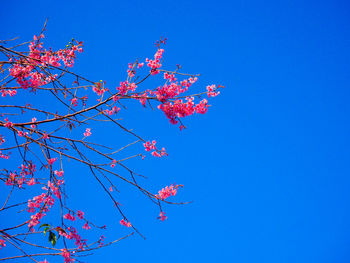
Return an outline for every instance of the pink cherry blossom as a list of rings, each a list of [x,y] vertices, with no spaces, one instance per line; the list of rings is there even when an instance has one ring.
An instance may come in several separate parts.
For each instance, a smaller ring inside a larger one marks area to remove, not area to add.
[[[110,164],[111,168],[114,168],[116,163],[118,162],[114,159],[113,160],[111,166]]]
[[[166,187],[160,190],[156,196],[158,198],[164,200],[169,197],[171,196],[175,196],[179,187],[181,187],[181,185],[175,185],[171,184],[170,186],[166,186]]]
[[[71,254],[67,249],[63,249],[61,250],[62,252],[61,254],[64,258],[64,263],[73,263],[75,261],[72,257],[71,259]]]
[[[24,137],[28,135],[28,132],[18,131],[17,135],[20,137]]]
[[[86,137],[91,136],[92,132],[91,134],[91,129],[90,128],[86,128],[86,132],[85,130],[84,135]]]
[[[31,121],[32,122],[36,122],[37,120],[34,116]],[[34,125],[33,123],[31,126],[32,129],[35,129],[36,127],[35,123]]]
[[[13,123],[8,120],[8,118],[5,118],[5,122],[6,122],[4,126],[8,128],[9,128],[13,126]]]
[[[214,85],[208,85],[206,89],[207,89],[207,94],[209,98],[212,97],[214,97],[220,94],[220,92],[215,92],[217,88],[216,89],[216,85],[212,84]]]
[[[132,226],[131,223],[124,219],[121,219],[120,222],[120,224],[127,227],[131,227]]]
[[[71,103],[71,105],[76,106],[78,105],[78,100],[75,96],[74,98],[70,99]]]
[[[57,162],[57,158],[50,158],[52,159],[48,159],[48,163],[51,167],[52,165],[56,160]]]
[[[87,222],[83,225],[83,227],[82,228],[86,230],[92,229],[91,228]]]
[[[30,186],[37,184],[36,183],[34,178],[31,178],[28,182],[27,180],[27,185]]]
[[[83,219],[84,217],[84,212],[83,212],[79,210],[77,212],[77,216],[79,219]]]
[[[68,213],[64,215],[64,218],[68,220],[75,221],[76,220],[74,216],[69,213]]]
[[[47,133],[48,132],[44,132],[43,139],[49,139],[49,137]]]
[[[64,173],[64,171],[62,170],[58,171],[56,169],[54,173],[56,173],[54,174],[60,177],[62,177]]]
[[[147,151],[155,150],[156,148],[155,146],[156,142],[157,141],[153,140],[152,143],[149,141],[148,141],[143,144],[145,148],[146,152]]]
[[[5,243],[6,241],[2,239],[0,239],[0,250],[3,246],[4,247],[7,245]]]
[[[151,74],[154,75],[158,74],[159,72],[158,68],[159,69],[162,65],[160,62],[161,59],[164,51],[164,49],[158,49],[154,56],[154,60],[146,58],[147,66],[151,68]]]
[[[162,220],[160,221],[164,221],[167,219],[167,215],[166,217],[164,212],[160,212],[158,219]]]

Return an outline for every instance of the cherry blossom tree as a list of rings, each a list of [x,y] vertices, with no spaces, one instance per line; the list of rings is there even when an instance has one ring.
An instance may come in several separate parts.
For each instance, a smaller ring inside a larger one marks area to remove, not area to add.
[[[8,191],[1,193],[0,213],[5,214],[17,209],[25,214],[25,220],[19,221],[15,218],[11,218],[6,225],[0,224],[0,247],[3,252],[9,245],[17,249],[18,255],[7,255],[0,260],[24,259],[36,262],[49,262],[51,256],[62,256],[65,263],[79,261],[79,255],[86,255],[92,251],[115,243],[134,234],[143,235],[132,222],[116,198],[117,189],[115,182],[128,184],[141,193],[159,208],[158,220],[165,221],[167,217],[163,209],[163,204],[185,204],[182,202],[174,202],[169,198],[176,195],[183,185],[171,184],[155,193],[142,186],[138,180],[141,175],[126,165],[125,160],[136,158],[159,158],[167,156],[165,148],[158,146],[155,140],[146,138],[132,130],[118,117],[122,111],[127,110],[124,103],[141,103],[145,108],[161,110],[168,120],[182,130],[185,126],[182,120],[187,116],[206,113],[209,106],[207,98],[218,96],[221,86],[209,85],[200,92],[189,94],[199,75],[182,73],[179,64],[172,70],[163,69],[165,38],[158,40],[153,58],[138,59],[127,66],[124,79],[118,84],[109,84],[105,81],[94,81],[71,70],[83,51],[83,43],[74,39],[63,49],[53,50],[44,46],[45,23],[43,30],[30,41],[16,45],[14,40],[1,41],[0,51],[3,58],[0,62],[1,79],[0,84],[1,99],[0,108],[0,155],[2,166],[0,172],[0,179]],[[130,228],[130,234],[116,239],[108,237],[111,241],[105,242],[103,236],[95,240],[84,240],[84,231],[97,231],[106,227],[99,226],[87,216],[87,211],[77,210],[68,204],[65,188],[65,177],[69,177],[64,168],[74,162],[86,167],[119,213],[119,218],[115,220],[123,227]],[[98,122],[108,122],[113,124],[116,132],[122,132],[133,138],[132,142],[126,142],[122,148],[115,149],[109,145],[103,145],[93,142],[94,126]],[[138,144],[143,149],[124,159],[117,158],[119,153]],[[160,84],[147,89],[147,80],[153,78]],[[45,219],[50,215],[50,223]],[[121,168],[126,174],[120,174]],[[45,103],[52,100],[56,103]]]

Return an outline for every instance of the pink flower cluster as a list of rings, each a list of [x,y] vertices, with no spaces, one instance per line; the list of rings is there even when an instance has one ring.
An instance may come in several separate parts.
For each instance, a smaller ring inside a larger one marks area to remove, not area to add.
[[[0,159],[9,159],[10,156],[5,154],[3,154],[0,150]]]
[[[51,207],[52,207],[54,203],[54,198],[53,200],[52,196],[48,196],[44,193],[43,193],[40,195],[36,196],[31,199],[28,200],[28,207],[27,211],[31,213],[35,213],[35,209],[40,208],[42,204],[45,204],[45,206],[42,210],[45,212],[48,212]]]
[[[187,89],[187,88],[177,84],[173,82],[169,84],[165,84],[161,87],[158,87],[156,91],[151,92],[150,91],[151,95],[155,95],[158,99],[159,101],[164,102],[171,98],[173,98],[178,95],[186,91]]]
[[[85,130],[84,135],[86,137],[91,136],[92,132],[91,134],[91,129],[90,128],[86,128],[86,132]]]
[[[169,80],[170,82],[174,82],[178,79],[176,79],[174,74],[170,74],[167,72],[165,72],[164,75],[164,79]]]
[[[19,174],[19,176],[16,171],[14,172],[10,172],[8,177],[5,183],[7,185],[17,185],[20,189],[24,183],[27,182],[28,185],[32,185],[36,183],[35,182],[33,179],[34,178],[29,179],[28,177],[32,177],[34,175],[33,174],[36,170],[36,166],[30,162],[28,162],[28,165],[26,165],[22,164],[19,168],[21,170]]]
[[[31,120],[32,123],[37,121],[37,120],[34,116]],[[34,129],[36,128],[36,125],[35,124],[31,124],[31,128]]]
[[[35,35],[29,46],[29,53],[27,58],[14,59],[10,59],[10,62],[14,62],[13,66],[9,70],[11,76],[15,78],[18,84],[24,89],[30,88],[34,91],[39,87],[47,84],[55,79],[58,75],[47,75],[36,70],[36,67],[42,66],[47,67],[47,66],[60,67],[61,65],[59,62],[61,59],[66,67],[72,67],[74,63],[76,56],[76,52],[82,52],[82,42],[76,42],[76,44],[72,44],[66,48],[55,52],[51,50],[45,50],[42,43],[39,40],[45,36],[41,35],[39,39]]]
[[[209,106],[207,101],[208,100],[204,99],[197,105],[193,102],[194,98],[192,97],[188,97],[186,98],[187,102],[183,102],[183,100],[178,99],[173,103],[168,101],[168,102],[159,105],[158,108],[163,111],[173,125],[178,123],[178,118],[182,118],[193,114],[197,112],[198,113],[202,114],[206,113]]]
[[[83,229],[88,230],[92,228],[88,225],[87,221],[82,227]]]
[[[179,187],[181,187],[181,185],[175,185],[171,184],[170,186],[167,186],[159,191],[157,195],[155,195],[158,199],[162,199],[163,200],[171,196],[175,196]]]
[[[46,214],[42,212],[48,212],[50,208],[54,205],[54,200],[51,196],[44,193],[40,194],[42,195],[35,196],[32,200],[28,199],[28,212],[33,213],[39,208],[39,212],[31,216],[31,220],[29,222],[28,227],[33,231],[35,230],[32,228],[40,223],[40,219],[44,217]]]
[[[119,112],[120,108],[115,106],[113,108],[112,106],[110,110],[107,109],[103,111],[108,115],[110,115],[117,114]]]
[[[156,145],[156,141],[154,140],[153,139],[152,143],[149,141],[148,141],[143,144],[145,148],[146,151],[156,150],[155,143]]]
[[[110,164],[111,168],[114,168],[116,163],[118,162],[114,159],[113,158],[112,162],[111,166]],[[112,186],[111,188],[113,189]],[[111,189],[111,191],[112,191],[112,190]]]
[[[118,91],[120,96],[121,95],[125,95],[130,91],[135,91],[137,87],[138,86],[134,83],[130,83],[127,81],[123,81],[125,82],[120,82],[120,86],[116,88]]]
[[[84,217],[84,212],[83,212],[80,210],[77,211],[77,216],[79,219],[83,219]]]
[[[163,56],[164,49],[158,49],[154,56],[154,60],[146,58],[147,66],[151,68],[151,74],[154,75],[158,74],[159,72],[159,70],[158,69],[163,65],[159,62],[161,62],[162,54]]]
[[[121,219],[120,222],[121,225],[128,227],[132,227],[131,223],[124,219]]]
[[[155,147],[156,142],[154,139],[151,144],[150,140],[144,143],[143,144],[144,148],[145,146],[145,151],[151,152],[149,151],[154,150],[151,154],[156,157],[160,157],[168,155],[167,154],[164,147],[163,149],[162,147],[161,151],[157,150],[156,145]]]
[[[160,221],[164,221],[167,219],[167,215],[166,217],[164,212],[160,212],[158,219],[162,220]]]
[[[216,85],[212,84],[214,85],[208,85],[207,88],[207,93],[208,97],[214,97],[220,94],[220,92],[215,92],[217,88],[216,89]]]
[[[17,135],[20,137],[26,137],[28,134],[28,132],[18,131]]]
[[[75,108],[78,104],[78,100],[75,96],[74,98],[68,100],[71,101],[71,106],[72,104]]]
[[[8,89],[9,90],[2,89],[1,91],[0,89],[1,95],[2,97],[6,97],[6,95],[10,95],[11,97],[17,94],[17,91],[16,90],[12,90]]]
[[[47,133],[48,132],[44,132],[43,137],[41,137],[45,140],[50,138],[49,137]]]
[[[74,216],[69,213],[68,213],[64,215],[64,219],[71,220],[71,221],[75,221],[76,220]]]
[[[64,259],[64,263],[73,263],[75,260],[71,257],[71,253],[66,249],[62,249],[61,251],[62,251],[61,255],[62,255]]]
[[[57,161],[57,158],[52,158],[48,159],[48,163],[51,167],[53,164],[53,163]]]
[[[12,185],[22,185],[22,183],[20,179],[18,179],[18,175],[16,173],[12,172],[10,172],[8,177],[5,183],[5,184],[9,186]]]
[[[86,248],[86,240],[81,237],[78,233],[76,229],[74,227],[70,227],[68,228],[69,234],[66,233],[62,233],[60,234],[70,240],[75,240],[75,245],[78,246],[79,251],[80,250],[84,250],[84,245]]]
[[[143,67],[144,63],[129,63],[128,65],[128,69],[127,71],[128,75],[130,78],[134,77],[136,72],[135,68],[137,65],[137,68],[139,68]]]
[[[103,86],[103,83],[102,82],[98,82],[94,84],[96,85],[92,87],[94,93],[95,92],[98,96],[102,96],[106,91],[108,91],[107,87],[106,90]]]
[[[27,181],[27,185],[30,186],[37,184],[36,183],[35,179],[33,178],[31,178],[31,179]]]
[[[54,174],[60,177],[62,177],[64,173],[64,171],[62,170],[58,171],[56,169],[54,173],[56,173]]]
[[[56,181],[57,186],[53,183],[50,181],[48,181],[48,184],[47,184],[52,193],[59,199],[61,198],[61,194],[60,191],[59,186],[63,184],[65,182],[62,180],[56,180]],[[47,190],[49,189],[45,186],[41,189],[46,190]]]
[[[8,128],[9,128],[13,126],[13,123],[8,120],[8,118],[5,118],[5,125],[4,126]]]

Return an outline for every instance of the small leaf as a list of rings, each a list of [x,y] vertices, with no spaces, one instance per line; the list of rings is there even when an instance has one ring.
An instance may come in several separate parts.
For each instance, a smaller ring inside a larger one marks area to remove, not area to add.
[[[50,230],[50,227],[46,227],[43,232],[46,236],[47,231]]]
[[[49,242],[52,243],[52,244],[54,247],[57,241],[57,237],[54,233],[50,231],[49,234],[50,232],[49,237]]]
[[[50,225],[45,223],[46,224],[42,224],[39,228],[40,229],[42,227],[52,227]]]

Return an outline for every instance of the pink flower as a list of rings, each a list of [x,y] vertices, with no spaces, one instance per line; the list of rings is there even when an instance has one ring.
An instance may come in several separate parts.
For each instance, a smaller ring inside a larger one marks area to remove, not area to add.
[[[36,122],[37,119],[35,117],[33,118],[32,118],[31,122]],[[32,129],[35,129],[36,127],[35,123],[34,125],[33,123],[31,126]]]
[[[61,254],[64,258],[64,263],[71,263],[75,261],[75,260],[71,258],[71,254],[67,249],[63,249],[61,250],[62,252]]]
[[[220,94],[220,92],[215,92],[216,89],[216,85],[212,84],[214,85],[209,85],[211,86],[208,85],[206,89],[207,89],[207,93],[208,97],[214,97]]]
[[[206,113],[209,106],[207,103],[209,102],[205,99],[201,100],[203,101],[199,101],[201,102],[195,106],[195,109],[197,113],[204,114]]]
[[[28,132],[18,131],[18,136],[20,137],[24,137],[28,135]]]
[[[6,142],[5,141],[5,140],[3,136],[1,134],[0,137],[0,145]]]
[[[71,103],[73,106],[77,106],[78,104],[78,100],[75,96],[74,98],[70,99]]]
[[[43,136],[43,139],[49,139],[49,137],[46,131]]]
[[[34,178],[31,178],[28,182],[27,180],[27,185],[30,186],[37,184],[36,183]]]
[[[84,135],[86,137],[91,136],[92,132],[91,134],[91,129],[90,128],[86,128],[86,132],[85,130]]]
[[[157,148],[155,147],[156,141],[154,140],[153,139],[152,143],[149,141],[146,142],[142,145],[145,147],[145,151],[149,151],[154,150]]]
[[[86,230],[88,230],[92,228],[88,225],[87,221],[83,226],[82,228]]]
[[[31,228],[34,226],[38,225],[40,223],[40,219],[42,219],[46,214],[39,212],[33,215],[31,215],[31,220],[29,222],[28,227]]]
[[[6,123],[5,124],[4,126],[8,128],[12,127],[13,125],[14,124],[7,119],[9,118],[5,118]]]
[[[131,223],[126,220],[122,219],[121,221],[120,219],[120,224],[127,227],[131,227],[132,226]]]
[[[163,221],[167,219],[167,215],[166,217],[164,212],[160,212],[158,219],[161,219],[159,220]]]
[[[168,79],[170,82],[174,82],[178,79],[176,79],[174,74],[170,74],[166,72],[164,74],[164,79]]]
[[[64,218],[68,220],[75,221],[76,220],[74,216],[73,216],[69,213],[68,213],[64,215]]]
[[[48,159],[48,164],[51,166],[56,160],[57,162],[57,158],[50,158],[52,159]]]
[[[1,91],[1,96],[4,97],[6,97],[6,95],[10,95],[11,97],[17,94],[17,91],[15,90],[1,90],[0,93]]]
[[[83,212],[79,210],[77,212],[77,216],[79,219],[83,219],[84,215],[84,212]]]
[[[0,250],[1,248],[6,246],[5,241],[6,240],[0,239]]]
[[[152,156],[157,157],[161,157],[161,156],[157,151],[153,151],[152,154]]]
[[[114,169],[115,165],[117,162],[114,158],[111,165],[112,169],[113,167]]]
[[[171,196],[175,196],[179,187],[182,187],[182,185],[175,185],[171,184],[170,186],[166,186],[166,187],[160,190],[156,196],[158,198],[163,200]]]
[[[99,243],[99,247],[103,246],[103,242],[105,238],[103,235],[102,235],[99,240],[98,243]]]
[[[163,65],[159,62],[161,62],[162,54],[163,56],[164,49],[158,49],[154,56],[154,60],[146,58],[147,66],[151,68],[151,74],[154,75],[158,74],[159,72],[159,70],[158,69]]]
[[[54,173],[58,176],[61,177],[62,177],[64,173],[64,171],[62,170],[58,171],[56,169]]]

